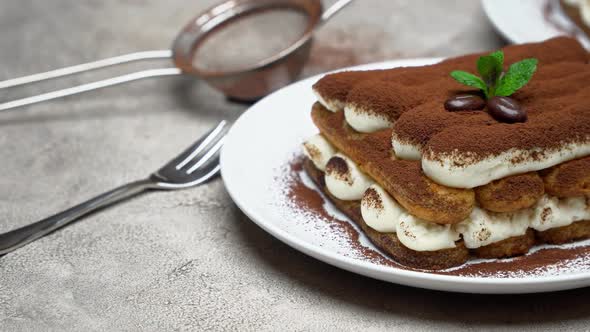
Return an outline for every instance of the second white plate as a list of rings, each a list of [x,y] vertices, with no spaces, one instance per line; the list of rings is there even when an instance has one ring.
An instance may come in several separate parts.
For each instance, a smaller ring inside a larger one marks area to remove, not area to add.
[[[517,44],[542,41],[554,37],[565,34],[563,30],[559,29],[555,24],[549,22],[547,18],[548,12],[548,6],[551,2],[555,3],[556,0],[482,0],[483,7],[489,19],[499,32],[508,40]],[[574,26],[561,11],[555,11],[554,18],[560,26]],[[580,34],[578,39],[585,47],[590,50],[590,39]]]

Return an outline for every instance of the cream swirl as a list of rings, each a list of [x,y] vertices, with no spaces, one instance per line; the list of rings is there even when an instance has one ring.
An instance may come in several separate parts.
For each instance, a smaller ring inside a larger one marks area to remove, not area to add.
[[[404,213],[404,209],[382,188],[375,183],[366,190],[361,201],[361,214],[366,224],[373,229],[379,232],[388,233],[395,232],[397,224],[401,215]]]
[[[558,149],[550,150],[539,148],[528,150],[514,148],[499,154],[484,158],[472,157],[468,154],[453,153],[449,154],[438,154],[426,153],[422,158],[422,167],[425,174],[434,181],[440,184],[457,188],[474,188],[508,176],[546,169],[570,160],[590,155],[590,141],[586,143],[573,143],[565,144]]]
[[[313,89],[313,92],[317,99],[319,103],[327,109],[333,112],[337,112],[343,109],[344,109],[344,103],[341,102],[337,100],[331,100],[321,95],[317,90]]]
[[[312,136],[303,143],[303,151],[306,156],[313,162],[316,167],[322,171],[325,171],[326,165],[330,159],[336,154],[336,149],[320,134]]]
[[[459,233],[454,230],[451,225],[439,225],[421,220],[409,214],[403,214],[399,219],[397,227],[397,236],[401,243],[410,249],[417,251],[435,251],[452,248],[456,247],[456,241],[460,239]]]
[[[534,214],[532,218],[531,227],[539,231],[544,231],[549,229],[567,226],[577,221],[590,220],[590,206],[587,198],[581,197],[559,199],[555,197],[544,196],[537,204],[534,208]]]
[[[511,237],[520,236],[524,235],[529,227],[533,213],[528,209],[514,213],[494,213],[475,207],[469,218],[456,226],[457,231],[461,234],[467,248],[477,248],[507,239]]]
[[[326,166],[325,177],[326,186],[329,192],[337,198],[343,200],[360,200],[363,196],[364,193],[373,183],[372,179],[363,173],[355,163],[351,159],[339,153],[330,159]]]
[[[388,120],[385,116],[368,111],[358,107],[354,104],[349,104],[345,105],[344,112],[345,118],[347,123],[353,128],[357,131],[363,133],[370,133],[374,132],[391,127],[392,126],[392,122]]]

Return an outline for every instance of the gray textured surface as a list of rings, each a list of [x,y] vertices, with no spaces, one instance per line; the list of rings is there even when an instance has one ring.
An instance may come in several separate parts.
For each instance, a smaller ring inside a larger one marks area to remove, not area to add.
[[[408,288],[372,280],[333,268],[288,248],[255,226],[233,205],[219,178],[209,185],[183,192],[151,194],[93,216],[0,259],[0,330],[325,330],[451,330],[462,329],[583,330],[589,327],[590,302],[588,289],[551,294],[520,296],[484,296],[449,294]],[[236,118],[245,106],[230,103],[203,84],[185,77],[152,80],[39,105],[0,115],[0,232],[27,224],[95,194],[146,174],[186,145],[221,118]],[[4,0],[0,6],[0,78],[7,78],[127,52],[167,47],[180,26],[196,13],[212,4],[213,0],[124,1]],[[494,48],[501,44],[476,1],[410,1],[362,0],[319,33],[307,74],[357,63],[417,56],[443,56]],[[20,90],[0,91],[2,99],[108,76],[104,71]],[[120,68],[123,72],[150,65]]]

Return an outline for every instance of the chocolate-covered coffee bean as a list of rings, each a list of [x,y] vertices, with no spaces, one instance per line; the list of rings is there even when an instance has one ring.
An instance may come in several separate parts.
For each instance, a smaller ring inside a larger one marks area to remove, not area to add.
[[[527,115],[526,111],[522,108],[518,102],[511,98],[507,97],[496,96],[488,100],[487,104],[488,112],[493,118],[500,122],[509,123],[525,122],[527,119]]]
[[[466,95],[458,95],[448,99],[445,103],[444,106],[446,110],[452,112],[459,111],[481,110],[487,105],[484,99],[476,95],[464,94]]]

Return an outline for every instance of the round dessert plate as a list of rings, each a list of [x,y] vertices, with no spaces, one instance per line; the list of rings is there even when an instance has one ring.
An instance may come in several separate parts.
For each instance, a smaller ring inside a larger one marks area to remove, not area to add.
[[[509,41],[516,44],[542,41],[554,37],[567,34],[562,30],[560,30],[556,24],[550,21],[555,20],[560,26],[572,24],[566,16],[560,11],[556,11],[552,19],[548,19],[549,11],[549,3],[557,0],[482,0],[483,7],[488,17],[497,30]],[[578,39],[588,49],[590,49],[590,40],[586,37],[580,35]]]
[[[358,240],[342,229],[359,229],[328,202],[320,203],[331,216],[332,222],[293,200],[290,189],[294,180],[301,181],[310,192],[315,187],[299,168],[292,166],[301,154],[301,142],[318,132],[311,120],[310,110],[316,99],[312,92],[312,86],[322,75],[298,82],[278,91],[255,104],[236,121],[226,139],[221,155],[221,168],[223,180],[230,195],[240,209],[253,221],[273,236],[292,247],[319,260],[358,274],[398,284],[445,291],[477,293],[527,293],[552,291],[590,286],[590,257],[577,257],[575,261],[551,267],[540,266],[539,273],[505,273],[501,271],[483,276],[477,273],[469,275],[439,274],[426,271],[408,270],[383,263],[359,254],[366,250],[375,253],[379,252],[360,231]],[[383,69],[404,66],[418,66],[435,63],[441,59],[413,59],[372,64],[349,69]],[[343,220],[334,225],[333,220]]]

